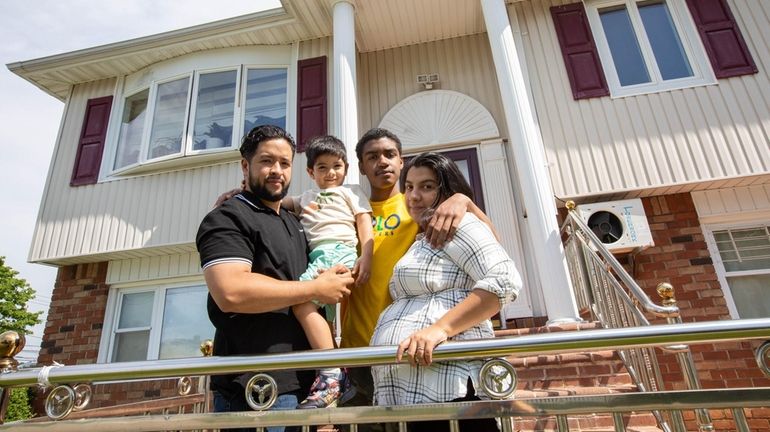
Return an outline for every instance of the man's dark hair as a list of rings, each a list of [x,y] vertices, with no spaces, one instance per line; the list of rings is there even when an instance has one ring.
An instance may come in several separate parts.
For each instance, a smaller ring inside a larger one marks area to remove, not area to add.
[[[330,135],[323,136],[320,136],[310,139],[305,150],[307,161],[307,168],[312,169],[317,158],[322,155],[331,155],[336,156],[342,159],[347,169],[348,163],[346,150],[343,142],[339,139]]]
[[[402,144],[399,138],[395,134],[388,130],[383,128],[372,128],[361,137],[356,146],[356,154],[359,162],[362,161],[364,148],[366,144],[373,140],[377,140],[383,138],[387,138],[395,142],[400,157],[402,150]]]
[[[465,178],[454,161],[447,157],[441,154],[433,152],[427,152],[419,155],[410,160],[402,171],[400,179],[400,189],[402,193],[405,191],[405,184],[407,175],[410,169],[416,167],[425,167],[430,169],[435,173],[438,183],[438,194],[435,202],[430,205],[435,209],[439,204],[456,193],[464,194],[473,200],[473,191]]]
[[[240,151],[243,158],[250,162],[258,147],[261,143],[273,139],[284,139],[290,144],[292,151],[292,158],[296,151],[296,144],[293,137],[281,127],[272,125],[261,125],[253,128],[244,136],[241,142]]]

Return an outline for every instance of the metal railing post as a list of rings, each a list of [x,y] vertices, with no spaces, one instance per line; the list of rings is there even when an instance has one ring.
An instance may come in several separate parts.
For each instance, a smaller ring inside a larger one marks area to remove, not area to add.
[[[676,352],[676,357],[682,371],[687,388],[691,390],[699,390],[702,388],[698,377],[694,360],[688,345],[681,346],[669,347]],[[656,291],[662,300],[662,306],[672,306],[678,309],[673,287],[670,283],[661,283],[657,285]],[[712,431],[714,428],[709,412],[705,409],[699,409],[695,411],[700,431]],[[679,324],[683,323],[681,315],[677,314],[666,317],[668,324]]]

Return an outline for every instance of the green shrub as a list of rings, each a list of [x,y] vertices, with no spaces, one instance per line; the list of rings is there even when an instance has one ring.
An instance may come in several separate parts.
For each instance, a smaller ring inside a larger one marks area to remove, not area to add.
[[[5,421],[8,422],[29,419],[34,415],[31,407],[27,388],[12,388],[10,398],[5,418]]]

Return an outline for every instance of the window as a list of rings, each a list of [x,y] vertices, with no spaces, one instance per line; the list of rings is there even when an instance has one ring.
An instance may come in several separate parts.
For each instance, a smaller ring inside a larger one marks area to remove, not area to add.
[[[770,300],[767,296],[770,285],[770,226],[766,225],[738,227],[726,229],[716,229],[711,232],[712,247],[720,257],[714,261],[723,284],[727,286],[730,291],[725,294],[732,313],[740,318],[762,318],[770,316]]]
[[[590,24],[595,37],[600,58],[613,96],[625,96],[709,84],[715,81],[683,0],[594,0],[587,3],[587,12]]]
[[[247,74],[247,80],[245,100],[245,119],[242,134],[243,136],[255,126],[263,124],[269,124],[286,128],[286,104],[287,76],[284,69],[250,69]]]
[[[170,286],[170,287],[119,289],[116,296],[114,319],[106,326],[111,332],[107,358],[108,362],[115,362],[192,357],[200,356],[199,349],[200,343],[206,339],[213,339],[214,329],[207,317],[207,290],[205,286]]]
[[[121,173],[150,164],[177,159],[186,156],[219,153],[237,148],[240,136],[254,126],[267,123],[285,127],[287,104],[287,68],[254,68],[240,66],[217,70],[197,71],[151,82],[148,87],[135,90],[123,98],[120,125],[112,163],[112,171]]]

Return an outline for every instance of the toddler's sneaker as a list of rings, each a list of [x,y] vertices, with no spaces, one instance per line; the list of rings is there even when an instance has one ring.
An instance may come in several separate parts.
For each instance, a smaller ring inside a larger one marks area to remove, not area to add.
[[[317,376],[311,388],[309,396],[298,405],[297,409],[309,409],[335,407],[345,391],[350,387],[345,370],[342,370],[339,377],[326,375],[321,373]]]

